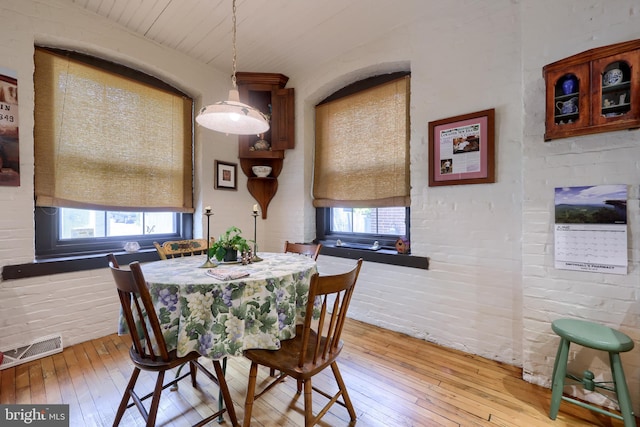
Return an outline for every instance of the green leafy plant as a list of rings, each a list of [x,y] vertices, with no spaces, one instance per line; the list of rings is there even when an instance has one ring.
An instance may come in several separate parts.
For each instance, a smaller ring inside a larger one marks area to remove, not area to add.
[[[229,261],[229,259],[225,259],[228,253],[237,254],[237,251],[241,252],[248,251],[250,247],[246,239],[242,237],[240,229],[234,226],[231,226],[214,242],[209,250],[209,256],[214,257],[219,261],[225,260]],[[231,260],[235,262],[235,259]]]

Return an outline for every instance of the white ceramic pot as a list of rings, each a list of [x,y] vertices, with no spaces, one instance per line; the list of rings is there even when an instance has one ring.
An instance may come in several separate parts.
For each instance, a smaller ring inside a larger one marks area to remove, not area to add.
[[[252,170],[255,175],[259,177],[266,177],[271,173],[272,169],[270,166],[254,166],[253,165]]]
[[[137,252],[140,248],[140,246],[138,242],[126,242],[124,246],[125,251],[128,252],[132,253],[133,252]]]

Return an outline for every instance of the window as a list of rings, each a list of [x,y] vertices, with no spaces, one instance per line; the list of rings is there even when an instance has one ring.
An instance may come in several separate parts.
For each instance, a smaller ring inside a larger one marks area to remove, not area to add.
[[[139,236],[157,234],[173,234],[177,232],[175,214],[168,212],[125,212],[88,210],[68,208],[59,208],[59,222],[57,227],[60,231],[60,240],[68,240],[82,238],[105,237],[118,237]]]
[[[35,122],[34,126],[36,255],[37,259],[94,254],[122,250],[124,242],[136,240],[144,248],[152,248],[154,239],[160,241],[191,237],[193,202],[192,185],[193,177],[192,130],[193,102],[191,98],[157,79],[123,66],[78,53],[36,46],[35,55]]]
[[[39,260],[84,255],[101,254],[112,251],[122,251],[125,243],[129,241],[137,241],[142,248],[152,248],[155,241],[175,240],[192,237],[192,215],[169,212],[144,212],[87,210],[71,208],[41,208],[36,209],[35,217],[36,227],[36,251]]]
[[[395,249],[394,245],[399,236],[409,237],[410,176],[409,169],[409,74],[405,72],[374,77],[351,85],[335,93],[316,106],[316,146],[314,176],[313,202],[317,209],[317,238],[327,245],[339,240],[342,246],[363,249]]]
[[[317,208],[317,214],[316,219],[318,240],[322,241],[324,245],[333,245],[339,240],[342,247],[370,250],[378,249],[395,251],[395,241],[400,237],[409,237],[409,207],[389,207],[387,208]],[[373,246],[377,240],[378,246]]]
[[[362,233],[380,235],[389,235],[394,236],[406,234],[406,227],[405,208],[395,207],[389,208],[331,208],[331,232],[336,233]]]

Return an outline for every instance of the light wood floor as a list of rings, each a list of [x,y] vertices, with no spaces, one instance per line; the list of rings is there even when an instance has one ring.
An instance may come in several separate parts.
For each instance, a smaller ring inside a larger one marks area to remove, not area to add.
[[[520,369],[471,355],[447,349],[410,337],[351,320],[343,336],[346,344],[340,359],[340,367],[358,416],[356,426],[511,426],[518,427],[549,426],[622,426],[623,422],[562,402],[558,418],[555,422],[548,418],[550,390],[522,381]],[[64,403],[70,405],[70,426],[110,426],[126,383],[132,370],[128,355],[128,338],[111,335],[67,348],[61,353],[0,371],[0,403]],[[188,380],[182,382],[178,392],[164,391],[158,418],[158,425],[171,426],[191,425],[200,415],[210,414],[217,405],[218,390],[205,376],[199,376],[199,389],[192,388]],[[302,398],[295,397],[295,382],[289,380],[255,402],[252,426],[303,426]],[[249,364],[241,357],[229,359],[227,378],[240,423],[244,415],[243,408]],[[335,405],[319,425],[332,427],[349,426],[349,418],[345,408]],[[142,418],[134,407],[125,412],[122,426],[142,426]],[[334,386],[329,375],[321,374],[314,384],[333,390]],[[154,378],[143,372],[138,383],[151,390]],[[266,380],[268,373],[263,367],[259,372],[258,386]],[[324,398],[319,397],[315,409],[319,408]]]

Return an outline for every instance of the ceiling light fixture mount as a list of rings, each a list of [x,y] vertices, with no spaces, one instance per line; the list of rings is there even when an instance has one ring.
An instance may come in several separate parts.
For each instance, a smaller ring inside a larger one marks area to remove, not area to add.
[[[253,107],[239,101],[239,94],[236,81],[236,57],[237,53],[236,46],[236,0],[233,0],[232,13],[232,37],[233,57],[232,66],[233,70],[232,77],[232,88],[229,92],[228,100],[220,101],[210,105],[202,107],[196,119],[197,124],[209,129],[227,134],[248,135],[258,135],[268,131],[270,126],[267,117],[261,112]]]

